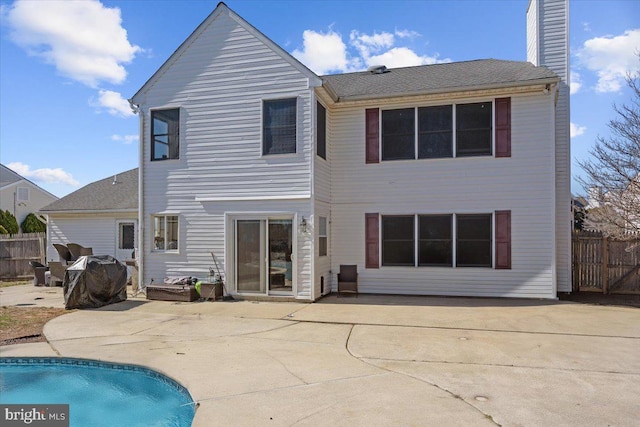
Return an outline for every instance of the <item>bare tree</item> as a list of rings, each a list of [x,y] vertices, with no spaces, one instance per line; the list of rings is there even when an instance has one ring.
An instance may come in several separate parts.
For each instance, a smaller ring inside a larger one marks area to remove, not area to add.
[[[598,137],[595,146],[590,152],[591,158],[578,162],[584,171],[584,176],[577,178],[589,193],[588,198],[591,204],[585,219],[584,229],[601,230],[605,235],[620,238],[630,237],[629,233],[640,233],[640,70],[634,74],[629,74],[626,79],[628,87],[632,90],[632,98],[630,103],[621,106],[613,105],[618,118],[611,120],[608,124],[611,134],[608,138]]]

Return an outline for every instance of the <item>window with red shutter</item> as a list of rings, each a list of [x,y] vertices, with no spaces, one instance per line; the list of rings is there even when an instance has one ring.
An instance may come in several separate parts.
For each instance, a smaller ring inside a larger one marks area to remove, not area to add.
[[[495,211],[495,225],[496,229],[495,246],[495,269],[511,269],[511,210]]]
[[[511,157],[511,98],[498,98],[495,100],[496,122],[496,128],[495,132],[496,142],[496,157]]]
[[[365,259],[365,268],[379,268],[379,213],[365,213],[365,252],[366,250]]]
[[[366,117],[366,163],[379,163],[379,108],[374,108],[372,109],[366,109],[365,119]]]

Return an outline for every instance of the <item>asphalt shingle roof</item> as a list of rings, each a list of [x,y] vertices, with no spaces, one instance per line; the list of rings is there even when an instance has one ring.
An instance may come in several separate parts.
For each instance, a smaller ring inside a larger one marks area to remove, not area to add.
[[[557,80],[558,76],[546,67],[535,66],[529,62],[485,59],[390,69],[386,73],[378,74],[369,71],[321,76],[324,82],[341,101],[416,95],[462,90],[470,90],[482,88],[494,88],[547,82]]]
[[[0,188],[1,188],[19,181],[23,179],[20,175],[5,166],[0,164]]]
[[[138,208],[138,168],[136,168],[116,175],[115,185],[113,176],[89,184],[70,194],[52,203],[40,210],[45,213],[50,212],[100,211],[117,211],[134,210]]]

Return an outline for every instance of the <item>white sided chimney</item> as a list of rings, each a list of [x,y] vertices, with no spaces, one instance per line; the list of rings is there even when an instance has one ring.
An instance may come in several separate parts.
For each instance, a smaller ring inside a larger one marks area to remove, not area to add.
[[[527,60],[537,66],[545,66],[558,75],[561,80],[554,95],[555,108],[555,218],[557,242],[556,253],[556,284],[558,292],[571,292],[571,286],[571,239],[572,220],[571,213],[571,173],[570,132],[569,47],[569,0],[530,0],[526,15],[527,33]]]

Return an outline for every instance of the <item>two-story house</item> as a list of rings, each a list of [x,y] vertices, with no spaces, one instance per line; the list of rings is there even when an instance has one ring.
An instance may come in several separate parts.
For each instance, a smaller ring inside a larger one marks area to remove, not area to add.
[[[568,6],[566,0],[531,0],[527,13],[528,63],[492,59],[392,69],[380,67],[357,73],[317,76],[222,2],[129,101],[140,116],[140,160],[139,245],[141,280],[145,283],[171,276],[207,277],[213,251],[224,272],[227,291],[242,296],[287,297],[313,301],[334,289],[340,264],[357,264],[361,293],[489,296],[555,298],[558,291],[570,291],[570,190],[568,78]]]

